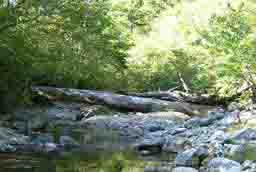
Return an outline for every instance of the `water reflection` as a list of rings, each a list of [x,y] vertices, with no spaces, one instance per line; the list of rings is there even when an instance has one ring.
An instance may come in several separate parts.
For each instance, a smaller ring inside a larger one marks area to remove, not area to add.
[[[109,151],[102,152],[98,152],[90,153],[82,152],[76,151],[78,152],[65,152],[60,155],[56,156],[43,156],[27,154],[5,154],[0,155],[0,161],[1,170],[8,172],[143,172],[145,166],[158,166],[169,162],[167,161],[160,161],[162,157],[147,157],[147,159],[140,157],[132,152],[128,151],[124,152],[107,152]]]

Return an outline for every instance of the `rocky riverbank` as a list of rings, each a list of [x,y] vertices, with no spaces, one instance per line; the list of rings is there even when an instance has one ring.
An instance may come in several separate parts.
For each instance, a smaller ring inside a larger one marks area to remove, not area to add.
[[[119,148],[132,148],[140,156],[144,157],[153,156],[165,153],[167,164],[160,167],[149,166],[145,168],[145,172],[158,172],[173,171],[177,172],[181,171],[188,172],[198,171],[206,172],[214,169],[221,172],[234,172],[238,171],[251,172],[256,171],[256,131],[255,127],[256,121],[256,110],[252,107],[240,111],[241,124],[237,117],[237,109],[231,107],[227,110],[220,108],[215,108],[209,111],[207,115],[203,117],[190,117],[187,115],[179,112],[162,112],[146,113],[122,112],[114,111],[103,106],[87,106],[75,103],[70,103],[56,102],[49,106],[20,109],[11,114],[1,116],[0,139],[0,152],[14,152],[55,153],[60,153],[67,150],[80,149],[85,151],[92,150],[92,144],[97,149],[108,149],[115,144],[112,142],[119,143]],[[168,157],[176,157],[169,161]]]

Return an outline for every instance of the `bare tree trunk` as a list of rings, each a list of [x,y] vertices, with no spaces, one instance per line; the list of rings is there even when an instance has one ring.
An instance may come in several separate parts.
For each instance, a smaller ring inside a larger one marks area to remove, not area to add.
[[[182,86],[186,93],[189,93],[190,90],[188,86],[182,76],[180,72],[177,73],[177,74],[180,82]]]

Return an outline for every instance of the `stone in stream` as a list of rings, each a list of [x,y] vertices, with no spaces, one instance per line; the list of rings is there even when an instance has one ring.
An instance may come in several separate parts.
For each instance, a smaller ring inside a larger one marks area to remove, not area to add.
[[[47,134],[42,134],[36,135],[31,138],[32,140],[30,144],[26,146],[26,149],[29,151],[44,153],[43,152],[47,153],[52,152],[53,152],[57,151],[58,147],[54,142],[54,138],[51,134],[45,133]]]
[[[150,132],[154,132],[163,130],[165,129],[161,126],[157,124],[150,124],[146,126],[145,125],[145,129],[149,131]]]
[[[215,158],[211,160],[210,160],[207,167],[207,172],[241,172],[242,168],[240,164],[238,162],[224,158]]]
[[[208,113],[208,117],[216,120],[219,120],[223,119],[226,115],[225,111],[222,109],[223,110],[213,111],[212,111]]]
[[[206,118],[203,118],[198,121],[199,122],[198,125],[202,127],[204,126],[208,126],[212,124],[215,120],[214,118],[208,118],[210,117]]]
[[[246,146],[244,145],[239,145],[225,144],[224,147],[224,151],[225,157],[230,158],[228,159],[234,160],[241,163],[242,162],[245,160]]]
[[[142,153],[144,155],[152,154],[156,153],[160,153],[162,151],[162,147],[164,143],[164,138],[160,137],[148,137],[143,139],[138,143],[134,145],[135,150],[137,150],[137,151]]]
[[[193,167],[198,168],[203,160],[208,156],[208,149],[204,146],[200,146],[202,147],[188,149],[181,153],[178,153],[178,154],[175,160],[175,165],[178,166]]]
[[[209,141],[210,143],[219,142],[217,143],[222,143],[226,141],[230,138],[230,135],[226,133],[222,130],[217,130],[210,136]]]
[[[186,147],[191,147],[192,143],[186,138],[184,137],[180,137],[168,136],[170,137],[166,137],[165,142],[162,148],[163,153],[164,152],[171,153],[177,153],[182,152],[184,151]]]
[[[189,118],[191,117],[186,114],[179,112],[174,112],[171,111],[167,112],[159,112],[143,113],[137,113],[135,114],[141,117],[149,117],[153,119],[158,119],[169,120],[177,122],[183,122],[189,119],[191,119]]]
[[[241,104],[236,102],[233,102],[229,104],[227,108],[227,110],[231,112],[237,110],[239,110],[241,108]]]
[[[29,143],[29,141],[28,137],[24,136],[25,135],[18,134],[13,130],[5,128],[0,127],[0,152],[15,152],[19,146],[25,145]]]
[[[147,166],[144,168],[144,172],[172,172],[172,168],[174,167],[171,166]]]
[[[187,167],[177,167],[175,168],[174,168],[172,172],[197,172],[199,171],[193,168]]]
[[[200,121],[201,119],[199,117],[196,117],[192,118],[188,120],[184,123],[184,127],[187,128],[191,129],[192,128],[199,127]]]
[[[80,144],[76,142],[72,137],[68,136],[60,136],[59,141],[60,145],[63,147],[68,148],[72,148],[80,146],[78,145]]]
[[[245,172],[255,172],[256,170],[256,161],[246,160],[242,165],[242,171]]]
[[[41,144],[52,143],[54,142],[54,138],[53,135],[52,135],[48,133],[44,133],[46,134],[41,134],[32,136],[31,140],[32,139],[31,143],[34,144]]]
[[[234,140],[243,142],[254,141],[256,140],[256,131],[255,129],[247,128],[248,129],[243,129],[235,133],[233,137],[232,136],[232,140]]]
[[[188,130],[186,129],[188,128],[178,128],[174,129],[171,133],[171,135],[174,135],[183,133]]]

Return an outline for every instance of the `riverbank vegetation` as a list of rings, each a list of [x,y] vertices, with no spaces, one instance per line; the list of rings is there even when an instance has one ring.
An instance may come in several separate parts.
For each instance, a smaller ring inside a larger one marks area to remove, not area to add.
[[[7,109],[16,104],[32,103],[29,94],[31,85],[38,85],[87,89],[133,92],[159,90],[167,90],[174,88],[187,92],[207,93],[221,97],[229,97],[237,94],[244,99],[256,97],[256,82],[255,78],[256,64],[255,31],[256,27],[256,3],[252,1],[235,0],[231,2],[220,0],[209,2],[201,0],[190,1],[182,0],[102,0],[96,1],[92,0],[61,0],[57,1],[51,0],[46,1],[20,0],[14,1],[0,0],[0,74],[1,78],[0,82],[1,106]]]

